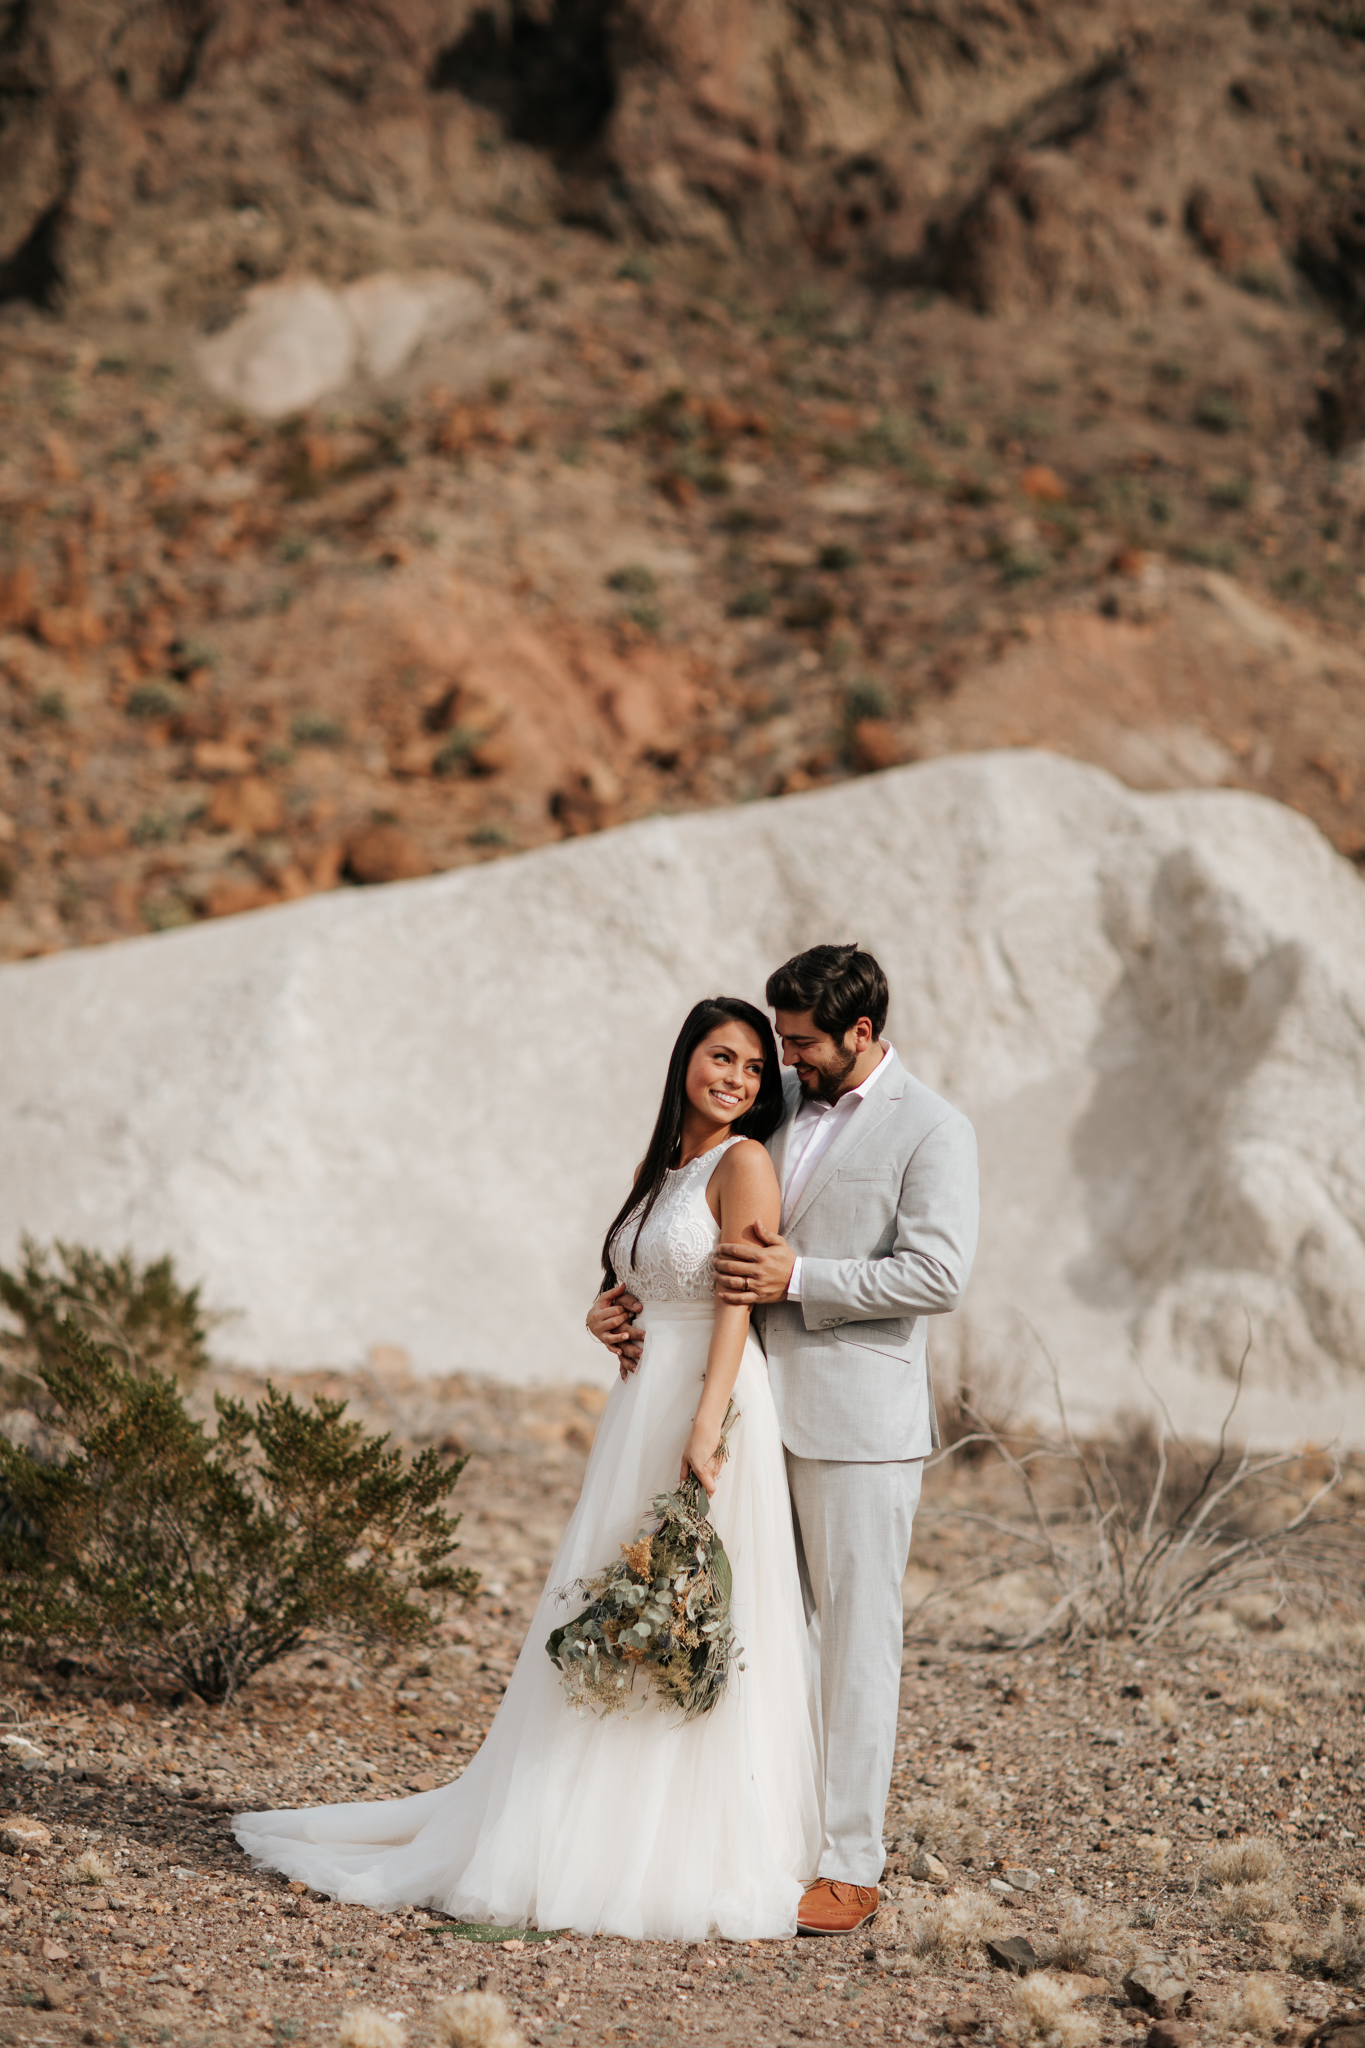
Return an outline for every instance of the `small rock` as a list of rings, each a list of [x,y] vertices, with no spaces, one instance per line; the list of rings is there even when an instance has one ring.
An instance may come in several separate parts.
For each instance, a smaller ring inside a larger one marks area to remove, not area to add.
[[[1329,2018],[1309,2033],[1302,2048],[1365,2048],[1365,2008],[1355,2008]]]
[[[345,845],[344,871],[353,881],[363,884],[379,884],[425,876],[431,869],[416,843],[402,828],[391,824],[375,824],[353,833]]]
[[[207,822],[215,829],[259,835],[280,833],[286,821],[281,793],[263,777],[247,775],[224,782],[216,789],[207,811]]]
[[[50,1845],[52,1837],[49,1830],[39,1822],[26,1816],[16,1815],[0,1819],[0,1852],[16,1855],[44,1848]]]
[[[73,1988],[56,1979],[44,1978],[36,1985],[38,2005],[43,2009],[56,2012],[69,2010],[74,2002]]]
[[[982,2027],[982,2022],[978,2015],[969,2008],[958,2008],[949,2010],[944,2013],[942,2022],[944,2029],[952,2039],[967,2039],[979,2033]]]
[[[339,297],[314,278],[296,278],[257,288],[248,295],[247,309],[231,326],[198,348],[202,375],[219,397],[271,419],[302,410],[326,392],[344,385],[355,371],[359,337],[355,321]]]
[[[988,1940],[985,1944],[988,1959],[994,1967],[1005,1969],[1021,1977],[1042,1966],[1040,1959],[1029,1941],[1021,1936]]]
[[[873,1917],[868,1928],[869,1937],[874,1946],[893,1946],[900,1940],[901,1926],[899,1910],[896,1905],[888,1903],[882,1905]]]
[[[1161,2018],[1173,2018],[1192,1997],[1192,1986],[1162,1958],[1137,1965],[1122,1977],[1121,1990],[1130,2003]]]
[[[43,1940],[41,1951],[44,1960],[50,1962],[65,1962],[70,1960],[70,1950],[59,1941],[49,1937]]]
[[[192,761],[195,772],[202,776],[247,775],[254,766],[254,757],[245,746],[236,741],[205,738],[195,743],[192,753]]]
[[[1037,1872],[1021,1868],[1015,1869],[1007,1868],[1001,1873],[1005,1880],[1015,1892],[1030,1893],[1036,1889],[1040,1880]]]
[[[1118,1747],[1125,1745],[1128,1739],[1126,1732],[1116,1727],[1098,1731],[1094,1739],[1098,1745]]]
[[[988,1881],[987,1890],[999,1898],[1012,1900],[1015,1896],[1014,1888],[1002,1877],[993,1877]]]
[[[9,1734],[0,1738],[0,1747],[6,1760],[27,1771],[35,1770],[41,1765],[46,1753],[41,1747],[22,1735]]]
[[[922,1882],[947,1883],[951,1874],[939,1858],[921,1850],[909,1866],[909,1877]]]
[[[875,772],[900,765],[905,760],[905,751],[893,725],[887,719],[866,716],[855,723],[851,735],[851,749],[855,767],[865,772]]]
[[[199,900],[204,915],[211,918],[239,915],[244,912],[273,905],[279,900],[277,893],[258,878],[245,874],[220,876],[211,882]]]
[[[1151,2028],[1146,2038],[1145,2048],[1194,2048],[1198,2038],[1198,2030],[1193,2024],[1174,2020],[1160,2020]]]
[[[1024,496],[1043,503],[1060,503],[1065,501],[1069,495],[1066,485],[1051,467],[1043,464],[1037,464],[1026,467],[1019,478],[1020,490]]]
[[[1063,1973],[1062,1981],[1078,2000],[1111,1996],[1112,1984],[1108,1977],[1078,1972]]]

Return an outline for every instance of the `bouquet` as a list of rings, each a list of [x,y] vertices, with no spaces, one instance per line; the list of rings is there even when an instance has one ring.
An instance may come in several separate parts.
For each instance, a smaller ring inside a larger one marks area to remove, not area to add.
[[[625,1706],[639,1675],[652,1686],[660,1705],[679,1707],[687,1720],[710,1711],[724,1691],[732,1663],[742,1656],[730,1618],[732,1571],[721,1539],[708,1520],[709,1499],[699,1480],[691,1473],[676,1491],[657,1495],[652,1502],[655,1525],[642,1528],[632,1544],[621,1546],[621,1557],[592,1578],[577,1581],[571,1590],[588,1598],[582,1613],[550,1634],[546,1650],[562,1674],[570,1705],[609,1712]],[[718,1447],[722,1463],[728,1452],[728,1436],[738,1412],[729,1404]]]

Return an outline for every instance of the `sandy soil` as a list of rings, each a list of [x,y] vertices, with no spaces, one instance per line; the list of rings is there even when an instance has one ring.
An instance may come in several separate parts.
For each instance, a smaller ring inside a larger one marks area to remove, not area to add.
[[[500,1991],[529,2042],[844,2039],[1117,2042],[1143,2038],[1152,2021],[1120,1989],[1124,1970],[1146,1955],[1173,1958],[1192,1984],[1192,2039],[1303,2039],[1318,2019],[1349,2006],[1365,1959],[1364,1880],[1365,1633],[1248,1603],[1161,1647],[998,1653],[980,1648],[986,1627],[1018,1590],[963,1594],[909,1615],[884,1912],[873,1930],[837,1940],[689,1946],[458,1928],[422,1911],[391,1915],[337,1905],[246,1867],[227,1826],[235,1808],[399,1794],[458,1775],[496,1711],[522,1631],[578,1485],[602,1396],[594,1389],[523,1390],[461,1381],[416,1385],[384,1359],[349,1389],[368,1420],[471,1455],[459,1489],[466,1557],[485,1574],[480,1594],[424,1650],[369,1673],[321,1649],[258,1679],[227,1709],[123,1693],[85,1673],[3,1671],[3,1811],[40,1820],[51,1843],[0,1862],[0,2042],[182,2045],[332,2040],[341,2014],[362,2003],[403,2019],[415,2044],[435,2039],[433,2005],[461,1986]],[[912,1600],[983,1554],[958,1511],[992,1502],[999,1485],[983,1463],[932,1472],[906,1596]],[[1067,1964],[1062,2033],[1046,1994],[989,1964],[984,1939],[1015,1934]],[[909,1875],[923,1842],[946,1868],[937,1883]],[[107,1880],[83,1883],[77,1865],[94,1851]]]

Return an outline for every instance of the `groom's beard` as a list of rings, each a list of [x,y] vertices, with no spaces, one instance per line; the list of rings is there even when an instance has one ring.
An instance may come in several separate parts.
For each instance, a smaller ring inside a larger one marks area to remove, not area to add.
[[[807,1096],[832,1104],[837,1100],[843,1083],[855,1064],[858,1056],[857,1051],[836,1054],[837,1065],[819,1070],[816,1082],[812,1085],[803,1083]]]

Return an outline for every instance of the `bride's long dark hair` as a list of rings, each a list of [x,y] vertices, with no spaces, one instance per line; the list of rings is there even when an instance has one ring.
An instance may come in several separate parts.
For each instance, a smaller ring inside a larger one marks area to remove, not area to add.
[[[755,1033],[763,1050],[764,1064],[757,1096],[751,1108],[731,1125],[732,1134],[764,1142],[782,1121],[784,1104],[779,1057],[773,1031],[766,1014],[742,999],[721,996],[701,1001],[688,1013],[671,1053],[662,1098],[651,1139],[629,1194],[608,1229],[602,1248],[604,1288],[617,1284],[612,1255],[613,1240],[626,1221],[639,1211],[632,1256],[642,1230],[663,1187],[668,1170],[678,1162],[686,1100],[685,1085],[691,1058],[699,1043],[724,1020],[742,1022]]]

